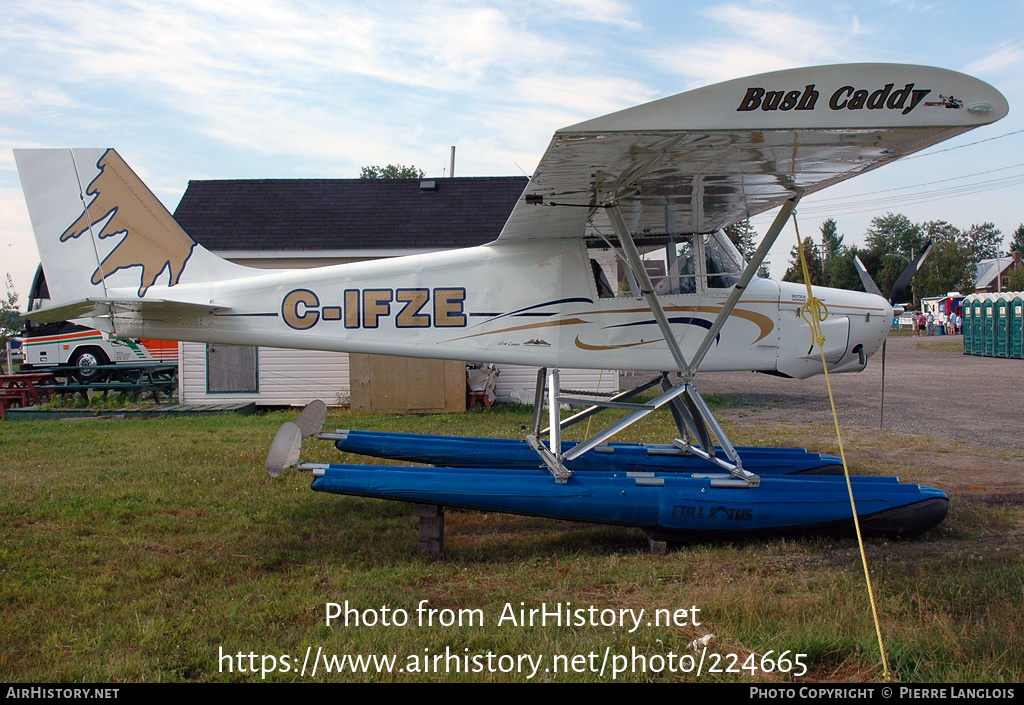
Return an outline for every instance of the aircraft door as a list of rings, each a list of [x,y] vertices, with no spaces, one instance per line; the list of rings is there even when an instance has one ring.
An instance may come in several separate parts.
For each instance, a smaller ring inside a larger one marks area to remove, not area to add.
[[[601,328],[605,337],[603,344],[633,358],[637,356],[648,359],[652,369],[659,369],[669,363],[667,345],[661,342],[662,336],[654,316],[641,294],[641,287],[617,241],[601,239],[587,242],[587,253],[596,291],[601,302]],[[711,324],[696,320],[701,289],[697,238],[689,235],[672,234],[636,238],[635,243],[652,286],[681,345],[695,349],[702,336],[694,334],[693,325],[701,326],[698,330],[701,334]]]
[[[639,238],[636,243],[646,271],[652,282],[656,295],[660,297],[693,294],[699,293],[697,257],[693,236],[682,235],[653,238]],[[640,298],[640,286],[630,269],[626,258],[616,243],[597,240],[587,243],[587,252],[597,292],[599,298]]]

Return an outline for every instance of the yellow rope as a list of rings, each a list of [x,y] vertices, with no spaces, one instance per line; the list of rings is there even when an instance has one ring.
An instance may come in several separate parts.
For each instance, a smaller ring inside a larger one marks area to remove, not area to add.
[[[590,427],[593,416],[588,418],[587,423],[586,429],[584,435],[584,439],[589,438],[590,434]],[[600,393],[604,370],[603,369],[599,371],[599,376],[596,393]]]
[[[864,573],[875,628],[882,661],[884,678],[890,679],[891,675],[888,664],[864,547],[846,458],[841,436],[837,413],[824,352],[825,338],[820,324],[828,318],[828,310],[824,303],[813,295],[809,270],[797,222],[796,211],[792,215],[803,276],[807,289],[807,301],[801,309],[801,317],[806,320],[811,328],[813,342],[819,346],[825,379],[832,411],[835,429],[844,471]]]

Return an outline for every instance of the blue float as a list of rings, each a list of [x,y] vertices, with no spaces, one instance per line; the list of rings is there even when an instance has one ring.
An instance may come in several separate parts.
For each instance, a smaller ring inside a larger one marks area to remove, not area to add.
[[[340,430],[334,433],[321,433],[320,438],[334,441],[339,451],[395,460],[450,467],[535,469],[545,467],[537,454],[524,440],[349,430]],[[669,444],[606,443],[565,464],[570,471],[656,470],[666,472],[722,472],[712,463]],[[745,469],[758,475],[771,474],[842,474],[842,461],[839,457],[810,452],[800,448],[736,447]],[[565,453],[577,443],[563,440],[561,450]]]
[[[837,476],[767,476],[755,487],[722,473],[577,471],[564,483],[555,482],[549,472],[539,469],[414,467],[334,464],[313,468],[312,489],[318,491],[578,521],[638,527],[655,540],[673,541],[761,537],[777,535],[851,535],[853,531],[852,511],[845,478]],[[948,497],[938,489],[903,483],[892,477],[851,477],[862,534],[869,536],[899,537],[917,534],[938,526],[948,511]]]
[[[558,483],[525,441],[347,430],[320,435],[344,451],[408,462],[428,463],[436,467],[339,464],[304,466],[314,474],[312,488],[316,491],[641,528],[654,540],[673,541],[796,535],[853,535],[854,525],[848,486],[844,476],[813,474],[817,468],[833,472],[841,460],[801,449],[747,447],[738,449],[744,468],[760,475],[758,484],[738,479],[712,464],[669,445],[624,443],[601,446],[566,465],[572,475]],[[939,489],[900,482],[896,477],[857,476],[849,478],[863,535],[897,537],[922,533],[940,524],[948,510],[948,497]]]

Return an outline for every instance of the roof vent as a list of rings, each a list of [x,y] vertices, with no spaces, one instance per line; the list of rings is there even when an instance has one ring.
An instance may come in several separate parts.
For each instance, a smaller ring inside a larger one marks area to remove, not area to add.
[[[437,189],[436,180],[424,180],[420,182],[420,188],[421,192],[432,191],[436,191]]]

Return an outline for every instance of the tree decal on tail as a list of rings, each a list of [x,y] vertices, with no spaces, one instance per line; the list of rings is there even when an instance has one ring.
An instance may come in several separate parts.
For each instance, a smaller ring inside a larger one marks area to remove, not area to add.
[[[196,244],[183,230],[159,201],[117,153],[112,149],[106,151],[97,163],[100,172],[88,186],[85,193],[93,198],[83,213],[59,238],[62,243],[89,231],[90,226],[106,221],[96,237],[103,239],[123,234],[123,238],[94,271],[91,280],[93,284],[98,284],[119,270],[135,267],[142,269],[138,295],[142,298],[164,270],[169,270],[169,285],[176,285]]]

